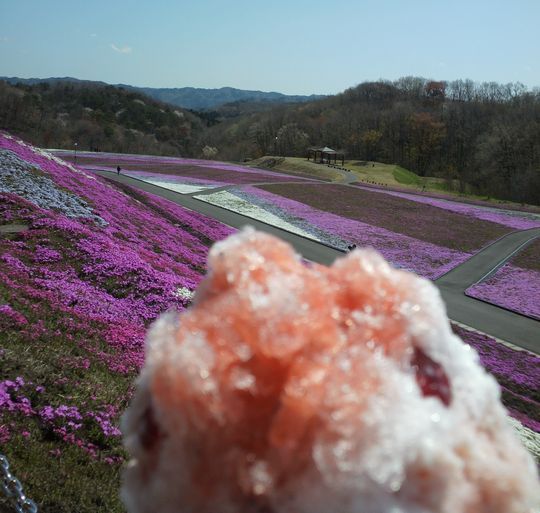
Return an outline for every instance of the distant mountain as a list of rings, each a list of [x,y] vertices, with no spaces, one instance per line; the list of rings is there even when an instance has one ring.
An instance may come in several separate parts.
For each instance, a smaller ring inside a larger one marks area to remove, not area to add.
[[[43,83],[55,84],[68,83],[75,83],[79,85],[94,86],[106,86],[111,85],[101,81],[82,80],[71,77],[53,77],[41,79],[39,78],[31,78],[27,79],[16,77],[0,77],[0,81],[1,80],[13,85],[18,84],[28,85],[30,86]]]
[[[224,87],[217,89],[208,89],[188,87],[182,88],[134,88],[158,100],[175,105],[194,110],[208,110],[217,108],[225,104],[242,101],[254,101],[278,103],[301,103],[319,99],[325,97],[322,95],[312,95],[308,96],[296,95],[287,95],[276,92],[266,92],[236,89],[229,87]]]
[[[225,104],[244,101],[255,102],[280,103],[301,103],[324,98],[324,95],[288,95],[277,92],[268,92],[244,90],[228,87],[224,87],[217,89],[209,89],[188,87],[178,88],[161,88],[139,87],[123,84],[115,84],[116,87],[120,87],[145,94],[157,100],[184,108],[198,111],[215,109]],[[0,77],[0,79],[13,84],[19,83],[30,85],[46,82],[50,83],[71,82],[83,83],[87,85],[93,84],[102,85],[109,85],[102,82],[81,80],[69,77],[60,78],[30,79],[22,79],[15,77]]]

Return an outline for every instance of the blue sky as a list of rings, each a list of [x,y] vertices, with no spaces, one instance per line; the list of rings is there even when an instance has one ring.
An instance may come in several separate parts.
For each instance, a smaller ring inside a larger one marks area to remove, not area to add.
[[[232,87],[297,94],[334,94],[366,80],[393,79],[409,75],[438,79],[470,78],[476,81],[521,82],[530,88],[540,85],[540,0],[453,0],[337,0],[322,2],[315,0],[228,0],[156,0],[152,2],[124,0],[93,1],[65,0],[0,0],[0,76],[38,77],[71,76],[76,78],[154,87]]]

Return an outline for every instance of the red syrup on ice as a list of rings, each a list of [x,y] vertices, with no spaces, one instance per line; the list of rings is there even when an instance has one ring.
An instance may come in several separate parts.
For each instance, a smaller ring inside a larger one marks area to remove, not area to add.
[[[416,380],[424,396],[434,396],[439,398],[445,406],[449,406],[452,398],[450,385],[448,377],[441,365],[433,360],[424,352],[420,348],[415,347],[413,356],[411,361],[411,365],[415,370],[416,376]]]

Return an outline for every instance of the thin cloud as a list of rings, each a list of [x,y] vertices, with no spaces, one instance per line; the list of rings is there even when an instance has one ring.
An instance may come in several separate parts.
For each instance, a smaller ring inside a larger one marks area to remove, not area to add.
[[[115,51],[122,54],[128,54],[132,53],[132,48],[128,46],[118,47],[114,44],[110,44],[111,48]]]
[[[96,33],[92,33],[91,35],[90,33],[90,37],[94,38],[98,36],[97,35]]]

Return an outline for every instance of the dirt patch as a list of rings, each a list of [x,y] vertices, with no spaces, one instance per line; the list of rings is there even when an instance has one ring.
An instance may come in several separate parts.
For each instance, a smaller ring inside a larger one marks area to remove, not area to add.
[[[272,169],[278,165],[282,164],[283,163],[285,159],[283,158],[267,158],[263,160],[262,160],[257,163],[258,166],[266,168]]]
[[[25,224],[20,224],[12,223],[14,224],[0,225],[0,236],[4,235],[5,234],[11,234],[26,231],[29,229],[29,226]]]

